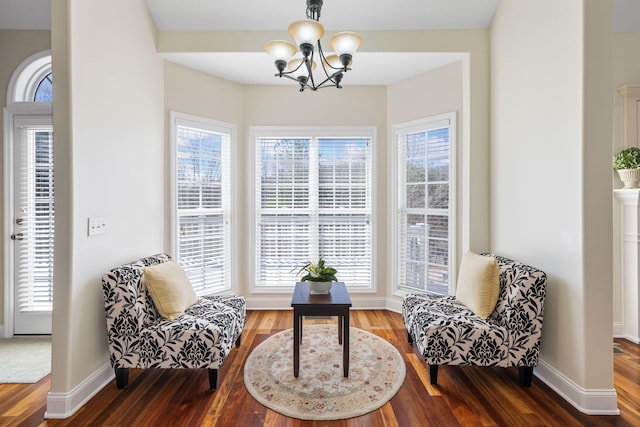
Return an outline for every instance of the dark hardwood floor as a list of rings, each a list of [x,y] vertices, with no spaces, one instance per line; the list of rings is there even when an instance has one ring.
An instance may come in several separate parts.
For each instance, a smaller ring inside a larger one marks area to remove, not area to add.
[[[128,388],[119,391],[113,381],[67,420],[44,420],[46,397],[50,384],[49,375],[36,384],[0,385],[0,426],[317,426],[575,426],[640,426],[640,346],[624,340],[615,340],[622,352],[614,355],[615,387],[618,394],[619,416],[587,416],[576,410],[535,377],[530,388],[519,387],[517,369],[461,367],[440,367],[437,387],[429,384],[427,367],[407,342],[405,329],[399,314],[381,310],[353,310],[350,325],[375,333],[395,345],[404,357],[408,372],[404,384],[392,400],[374,412],[352,419],[327,422],[297,420],[285,417],[263,407],[248,394],[243,383],[244,361],[253,348],[273,333],[292,327],[292,311],[252,311],[248,314],[241,347],[233,349],[220,372],[220,387],[214,394],[208,390],[207,370],[131,370]],[[334,320],[317,319],[304,322],[326,323]]]

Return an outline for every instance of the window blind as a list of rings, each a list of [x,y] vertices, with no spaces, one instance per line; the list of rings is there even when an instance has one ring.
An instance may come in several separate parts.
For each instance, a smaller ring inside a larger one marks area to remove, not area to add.
[[[205,126],[198,127],[191,123],[187,124],[177,121],[175,128],[175,170],[177,233],[177,258],[191,282],[196,294],[203,295],[231,288],[230,283],[230,262],[231,256],[230,233],[230,133],[223,130],[210,129]]]
[[[256,242],[256,286],[264,288],[292,287],[298,279],[295,268],[321,256],[338,271],[337,277],[351,288],[372,288],[371,269],[372,264],[371,243],[371,137],[324,137],[312,135],[302,137],[282,137],[256,136]]]
[[[22,135],[20,147],[17,147],[20,173],[17,177],[16,206],[16,218],[15,233],[21,233],[15,247],[16,276],[16,308],[19,312],[52,311],[53,283],[54,240],[54,193],[53,132],[51,126],[37,126],[25,125],[20,127]]]
[[[400,287],[415,290],[429,291],[442,294],[449,293],[450,263],[450,254],[453,242],[451,228],[453,224],[450,194],[453,185],[452,162],[453,164],[451,133],[452,119],[434,121],[428,120],[402,128],[396,132],[398,155],[398,205],[399,231],[398,270]]]

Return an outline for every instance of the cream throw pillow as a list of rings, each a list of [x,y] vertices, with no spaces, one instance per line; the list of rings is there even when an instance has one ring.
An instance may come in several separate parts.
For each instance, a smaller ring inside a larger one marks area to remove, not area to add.
[[[495,257],[489,257],[477,254],[469,251],[463,257],[460,267],[457,284],[456,294],[456,298],[477,315],[483,319],[485,319],[491,314],[495,307],[497,302],[500,290],[499,283],[499,269]]]
[[[144,276],[147,288],[160,315],[169,320],[173,320],[183,314],[185,310],[195,303],[197,298],[188,278],[179,264],[174,259],[166,262],[151,266],[144,267]]]

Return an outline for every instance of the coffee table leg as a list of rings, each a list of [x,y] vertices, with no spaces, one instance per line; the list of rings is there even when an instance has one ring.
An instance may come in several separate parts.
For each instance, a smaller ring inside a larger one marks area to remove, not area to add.
[[[294,360],[293,365],[294,373],[294,377],[298,377],[299,373],[299,349],[301,334],[301,317],[294,311],[294,335],[293,350],[294,356],[293,354]]]
[[[348,377],[349,369],[349,338],[350,334],[349,325],[350,324],[349,317],[349,309],[347,308],[344,318],[343,347],[343,359],[344,373],[344,377]]]

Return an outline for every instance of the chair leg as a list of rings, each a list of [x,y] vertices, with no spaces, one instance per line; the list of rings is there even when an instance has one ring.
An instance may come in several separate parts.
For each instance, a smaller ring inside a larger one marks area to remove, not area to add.
[[[124,389],[128,384],[128,368],[114,368],[115,372],[116,384],[118,389]]]
[[[242,336],[242,333],[240,333],[240,334],[236,340],[235,344],[237,348],[238,347],[241,345]]]
[[[218,387],[218,369],[208,369],[210,388],[210,390],[216,390]]]
[[[439,365],[429,365],[430,384],[435,385],[437,384],[438,366]]]
[[[413,339],[409,331],[407,331],[407,339],[409,344],[413,344]]]
[[[523,366],[525,367],[519,367],[519,382],[520,386],[525,387],[530,387],[532,382],[532,379],[533,367]]]

